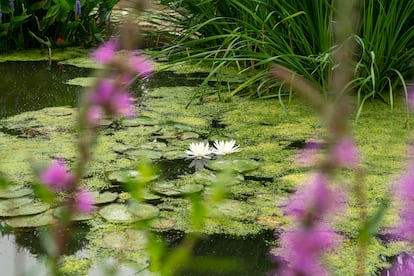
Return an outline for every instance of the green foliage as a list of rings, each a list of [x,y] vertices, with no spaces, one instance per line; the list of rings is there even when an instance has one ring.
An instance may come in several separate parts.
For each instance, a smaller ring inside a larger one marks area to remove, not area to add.
[[[161,2],[173,9],[177,13],[163,15],[163,19],[183,27],[184,33],[177,37],[172,46],[166,47],[164,51],[177,63],[188,59],[212,64],[212,71],[208,78],[219,77],[222,67],[239,67],[239,72],[248,74],[248,79],[238,87],[231,91],[230,97],[242,91],[246,94],[261,97],[274,97],[291,94],[288,87],[270,80],[267,71],[274,63],[282,64],[311,82],[324,93],[328,90],[330,75],[334,68],[332,58],[335,52],[340,50],[337,45],[332,45],[332,32],[335,28],[336,11],[332,0],[299,1],[227,0],[220,1],[216,0],[197,1],[185,0],[165,0]],[[355,68],[354,79],[349,85],[357,91],[359,107],[370,97],[379,97],[393,106],[393,99],[411,73],[411,62],[414,57],[414,3],[408,0],[402,1],[367,0],[361,1],[359,13],[355,13],[355,20],[359,19],[360,27],[350,39],[355,41],[358,46],[354,54]]]
[[[75,6],[76,0],[42,0],[36,1],[18,0],[12,1],[4,0],[0,0],[1,5],[0,10],[2,15],[0,19],[0,51],[38,47],[40,45],[49,47],[65,47],[69,45],[89,45],[89,44],[102,41],[102,35],[105,30],[107,23],[107,18],[111,11],[117,0],[80,0],[81,6],[81,15],[75,15]],[[10,4],[14,1],[14,5]]]

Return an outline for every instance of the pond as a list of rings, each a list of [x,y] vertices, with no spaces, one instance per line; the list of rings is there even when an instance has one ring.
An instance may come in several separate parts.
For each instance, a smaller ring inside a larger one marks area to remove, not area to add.
[[[53,63],[49,69],[47,62],[6,62],[0,64],[0,74],[2,78],[0,85],[0,96],[1,118],[6,119],[20,114],[24,116],[25,112],[40,112],[45,108],[54,107],[76,107],[83,90],[82,86],[70,85],[65,83],[71,79],[90,76],[92,70],[57,63]],[[248,234],[241,237],[233,234],[208,234],[198,242],[194,250],[194,256],[225,258],[237,263],[243,271],[228,271],[224,268],[220,271],[206,271],[205,275],[261,275],[268,271],[272,266],[268,256],[270,245],[274,238],[273,230],[259,231],[254,234]],[[40,244],[42,228],[29,228],[29,230],[14,230],[7,227],[3,227],[0,243],[0,261],[4,266],[9,276],[25,269],[39,269],[39,276],[44,274],[44,266],[39,263],[44,252]],[[158,98],[150,95],[152,90],[163,87],[194,87],[200,84],[208,73],[177,73],[166,71],[147,81],[136,82],[132,87],[132,93],[139,100],[138,104],[145,105],[145,97]],[[196,172],[194,167],[189,167],[190,162],[180,157],[165,158],[154,163],[160,170],[159,177],[165,181],[176,181],[180,176],[192,175]],[[164,127],[170,131],[155,133],[150,140],[157,140],[157,146],[161,143],[172,145],[176,136],[185,139],[197,138],[204,136],[193,132],[187,125],[169,121],[164,123]],[[78,228],[75,239],[70,245],[68,254],[76,256],[87,256],[93,258],[84,248],[89,246],[87,235],[91,234],[89,226],[85,224]],[[33,144],[39,142],[37,135],[33,136],[22,135],[26,126],[3,123],[0,130],[9,137],[18,137],[22,143],[26,142]],[[173,249],[184,235],[182,231],[172,230],[159,234]],[[217,119],[212,119],[208,126],[214,129],[224,129],[225,125],[221,124]],[[105,191],[120,193],[125,192],[121,185],[105,187]],[[193,268],[185,270],[182,275],[204,275],[202,271]],[[34,121],[38,118],[36,114],[22,122],[29,122],[35,127],[39,127],[39,123]],[[132,275],[132,269],[122,268],[122,275]],[[99,270],[91,268],[88,275],[99,275]],[[128,154],[118,149],[117,158]],[[107,134],[114,135],[115,129],[111,129]],[[15,262],[10,262],[11,255],[15,256]],[[242,220],[242,214],[238,214],[237,220]],[[24,265],[15,266],[24,259]],[[159,205],[169,205],[165,202]],[[28,149],[26,145],[21,149]],[[29,181],[25,177],[23,182]],[[181,132],[177,132],[177,127]]]

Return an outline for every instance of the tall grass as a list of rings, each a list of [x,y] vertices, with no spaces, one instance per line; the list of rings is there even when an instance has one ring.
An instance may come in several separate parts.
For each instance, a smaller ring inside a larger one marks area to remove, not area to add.
[[[174,42],[163,50],[175,62],[190,60],[212,64],[213,68],[209,78],[213,77],[221,70],[213,70],[218,66],[222,68],[230,66],[238,68],[240,73],[244,73],[249,77],[246,81],[231,91],[230,95],[241,93],[262,97],[275,97],[286,91],[282,85],[269,81],[267,70],[275,63],[281,64],[310,81],[324,93],[328,90],[327,83],[332,71],[332,56],[338,47],[332,44],[331,29],[335,27],[335,9],[331,0],[296,1],[278,0],[205,0],[201,1],[181,0],[165,0],[161,2],[174,10],[175,14],[165,14],[163,19],[181,27],[179,34]],[[410,77],[412,62],[414,55],[414,2],[407,0],[362,0],[360,4],[360,27],[350,39],[356,39],[360,50],[354,54],[355,65],[354,79],[348,84],[356,89],[359,108],[358,117],[361,113],[364,102],[370,98],[380,98],[393,106],[394,97],[405,85],[405,80]]]

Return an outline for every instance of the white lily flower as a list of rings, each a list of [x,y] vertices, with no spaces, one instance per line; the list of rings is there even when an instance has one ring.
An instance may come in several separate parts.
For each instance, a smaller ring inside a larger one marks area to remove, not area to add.
[[[199,143],[191,143],[189,147],[189,150],[186,150],[185,153],[186,153],[188,158],[199,159],[210,159],[210,156],[213,152],[208,143],[201,142]]]
[[[236,141],[235,140],[225,141],[221,140],[223,141],[216,141],[214,142],[214,146],[213,153],[217,155],[224,155],[240,151],[240,147],[239,145],[235,145]]]

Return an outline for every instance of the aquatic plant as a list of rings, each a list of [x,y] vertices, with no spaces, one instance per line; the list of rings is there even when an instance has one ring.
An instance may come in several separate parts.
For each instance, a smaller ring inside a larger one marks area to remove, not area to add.
[[[172,62],[192,61],[206,63],[212,68],[207,79],[220,79],[221,71],[227,67],[237,68],[240,74],[244,74],[246,78],[244,82],[228,91],[228,97],[241,93],[266,98],[279,97],[282,105],[282,96],[292,96],[292,92],[283,81],[275,83],[268,79],[268,72],[274,61],[290,69],[297,75],[306,79],[322,93],[327,93],[331,71],[334,67],[334,57],[341,48],[336,44],[332,44],[331,30],[336,29],[334,1],[310,1],[305,3],[288,1],[262,1],[230,0],[222,1],[210,0],[195,4],[192,0],[166,0],[161,2],[176,12],[171,14],[163,14],[161,19],[180,27],[180,31],[171,44],[166,46],[162,54],[168,54]],[[363,105],[369,98],[379,98],[393,107],[394,98],[399,95],[399,90],[404,90],[406,80],[412,76],[411,61],[414,57],[414,29],[412,23],[414,19],[414,3],[408,0],[403,1],[366,0],[360,2],[360,8],[353,16],[358,19],[358,26],[345,38],[357,43],[352,55],[353,67],[353,75],[346,85],[355,89],[358,107],[356,118],[361,115]],[[203,86],[193,97],[203,97]]]
[[[189,150],[186,150],[185,153],[186,153],[188,158],[201,159],[208,159],[212,158],[210,156],[213,152],[208,143],[204,142],[200,142],[198,143],[191,143],[189,147]]]
[[[222,141],[214,141],[213,147],[214,145],[213,153],[217,155],[224,155],[234,153],[240,151],[240,146],[238,145],[236,145],[236,141],[234,140],[226,141],[220,140]]]

